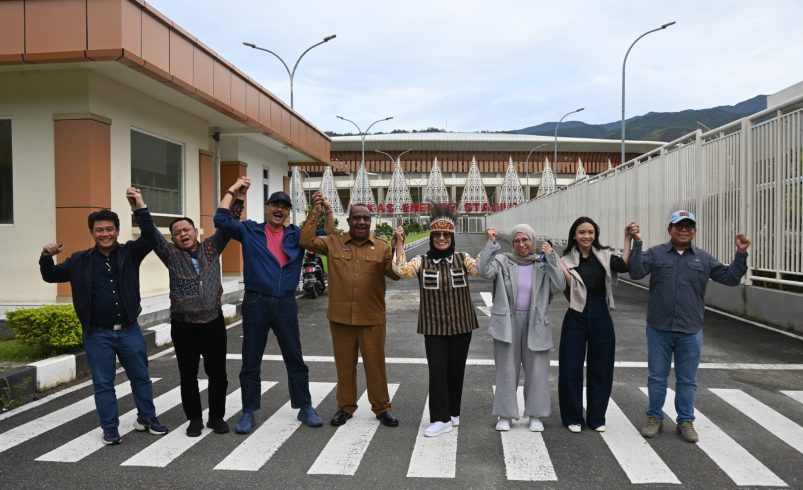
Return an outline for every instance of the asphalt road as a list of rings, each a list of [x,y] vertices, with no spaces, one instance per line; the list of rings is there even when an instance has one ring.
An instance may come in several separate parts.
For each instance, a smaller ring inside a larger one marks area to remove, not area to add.
[[[179,384],[175,358],[170,350],[152,358],[150,366],[161,422],[176,430],[164,438],[130,431],[118,447],[97,447],[100,436],[89,384],[84,381],[29,410],[0,416],[0,480],[5,488],[156,488],[369,488],[379,486],[390,488],[520,488],[536,486],[552,488],[615,488],[628,486],[718,488],[769,486],[803,487],[803,340],[709,312],[706,316],[704,356],[698,378],[697,421],[701,442],[695,445],[681,441],[668,415],[663,434],[647,442],[636,433],[643,422],[647,398],[642,389],[646,384],[644,324],[647,293],[642,287],[621,283],[616,291],[617,310],[613,314],[617,338],[615,379],[606,434],[587,430],[574,435],[561,426],[557,408],[557,351],[553,351],[551,374],[553,416],[544,420],[546,429],[542,434],[531,433],[522,425],[503,435],[495,431],[491,411],[494,375],[491,337],[487,335],[488,316],[477,310],[481,328],[474,333],[466,376],[461,424],[457,431],[424,441],[419,437],[427,396],[427,371],[422,337],[416,333],[418,302],[417,280],[390,282],[388,292],[387,371],[393,392],[393,410],[402,423],[396,429],[380,426],[370,413],[357,415],[343,427],[306,428],[294,422],[295,411],[289,410],[284,366],[273,356],[263,363],[263,380],[277,383],[264,393],[256,432],[249,436],[207,434],[190,442],[180,425],[185,423],[176,388]],[[302,339],[319,412],[327,422],[336,409],[334,383],[336,379],[326,315],[327,294],[317,299],[299,298]],[[238,323],[228,331],[228,369],[232,407],[227,414],[232,428],[239,415],[238,378],[241,329]],[[551,306],[551,319],[556,341],[568,302],[558,295]],[[458,249],[476,254],[484,243],[482,235],[458,235]],[[472,296],[477,306],[485,306],[482,294],[490,291],[490,280],[471,279]],[[120,414],[134,410],[130,394],[120,397]],[[266,356],[279,355],[275,340],[270,336]],[[128,385],[120,374],[118,391]]]

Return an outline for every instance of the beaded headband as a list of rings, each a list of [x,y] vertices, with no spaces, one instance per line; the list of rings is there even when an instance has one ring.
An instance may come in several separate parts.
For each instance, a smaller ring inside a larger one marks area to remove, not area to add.
[[[445,217],[439,217],[430,222],[430,232],[438,231],[442,231],[454,233],[455,227],[454,221],[452,219]]]

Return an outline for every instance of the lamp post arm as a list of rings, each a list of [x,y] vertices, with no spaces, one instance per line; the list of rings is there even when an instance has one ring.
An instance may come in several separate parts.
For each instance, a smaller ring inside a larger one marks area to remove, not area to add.
[[[563,120],[565,118],[569,115],[579,112],[584,110],[584,108],[579,108],[569,112],[562,116],[556,125],[555,129],[554,142],[554,147],[553,164],[555,167],[555,172],[557,172],[557,135],[559,126]]]
[[[636,43],[641,39],[647,35],[664,29],[675,24],[677,22],[673,21],[646,32],[639,36],[629,47],[624,57],[622,67],[622,92],[621,115],[621,146],[620,165],[624,163],[625,157],[625,79],[626,63],[630,52]]]
[[[252,43],[243,42],[244,45],[251,47],[254,49],[260,50],[271,54],[277,58],[282,64],[285,68],[287,72],[289,77],[292,79],[293,74],[286,63],[279,55],[274,52],[270,50],[256,45]]]

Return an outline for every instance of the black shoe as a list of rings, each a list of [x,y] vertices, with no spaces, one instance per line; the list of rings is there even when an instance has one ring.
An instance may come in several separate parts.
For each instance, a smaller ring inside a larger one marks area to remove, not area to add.
[[[221,418],[216,419],[211,419],[207,422],[206,426],[211,429],[218,434],[225,434],[229,432],[229,427],[225,421]]]
[[[203,422],[201,418],[191,419],[189,424],[186,430],[186,435],[189,437],[199,437],[201,434],[203,426]]]
[[[351,414],[339,410],[335,413],[330,422],[331,426],[340,426],[346,423],[348,419],[352,418]]]
[[[389,410],[379,414],[375,417],[380,420],[383,425],[390,427],[395,427],[399,425],[399,422],[395,415]]]

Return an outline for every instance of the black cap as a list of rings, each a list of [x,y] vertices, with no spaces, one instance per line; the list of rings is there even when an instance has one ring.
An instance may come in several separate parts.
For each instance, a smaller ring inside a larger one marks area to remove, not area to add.
[[[289,207],[293,207],[289,196],[287,193],[280,191],[272,193],[265,204],[282,203]]]

